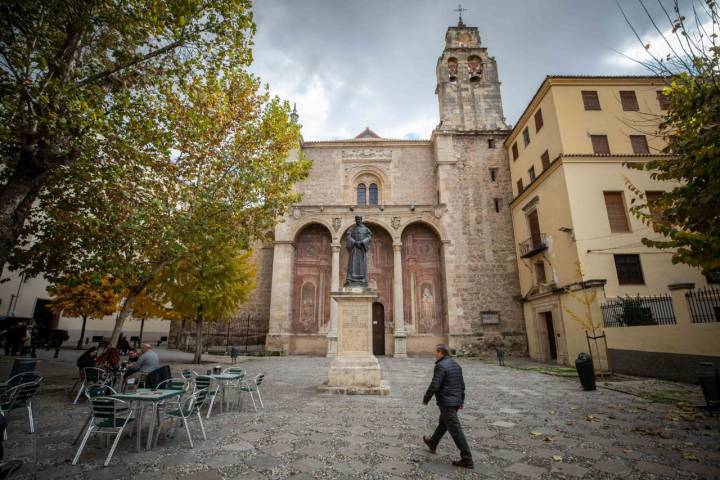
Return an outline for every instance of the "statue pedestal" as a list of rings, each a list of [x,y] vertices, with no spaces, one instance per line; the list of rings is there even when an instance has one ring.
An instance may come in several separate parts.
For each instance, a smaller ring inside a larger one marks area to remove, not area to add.
[[[381,378],[379,362],[372,352],[372,303],[378,297],[377,293],[367,288],[347,287],[337,292],[331,292],[333,301],[337,302],[337,353],[330,366],[328,374],[328,381],[318,388],[321,393],[355,394],[366,395],[389,395],[389,387]]]

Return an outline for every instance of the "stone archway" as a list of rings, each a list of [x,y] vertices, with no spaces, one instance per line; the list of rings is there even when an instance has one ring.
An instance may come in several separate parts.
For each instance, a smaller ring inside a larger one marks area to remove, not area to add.
[[[383,227],[366,221],[366,225],[372,231],[373,237],[367,259],[368,265],[368,274],[369,286],[377,291],[379,296],[377,300],[382,305],[384,312],[384,324],[386,337],[393,332],[392,314],[393,310],[393,242],[389,233]],[[347,271],[348,253],[345,247],[346,231],[341,237],[340,262],[340,287],[344,284]]]
[[[293,333],[309,334],[320,334],[328,332],[330,321],[331,253],[331,234],[325,226],[318,224],[310,224],[302,229],[298,234],[295,241],[295,258],[293,272],[292,318],[291,323],[291,329]]]
[[[414,223],[406,227],[402,235],[403,294],[406,329],[407,333],[428,334],[442,334],[447,333],[447,324],[445,320],[445,309],[442,249],[442,243],[434,231],[424,223]]]

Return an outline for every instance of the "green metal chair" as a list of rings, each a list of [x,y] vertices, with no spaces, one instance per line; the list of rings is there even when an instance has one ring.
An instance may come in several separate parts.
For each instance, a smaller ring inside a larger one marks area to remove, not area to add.
[[[207,376],[197,376],[195,379],[195,392],[202,390],[207,390],[207,396],[209,400],[209,405],[206,417],[209,420],[219,388],[217,385],[214,389],[211,388],[212,384],[212,378]]]
[[[191,416],[196,415],[198,419],[204,440],[208,440],[206,434],[202,420],[201,410],[207,401],[210,393],[207,389],[200,389],[180,400],[176,402],[177,408],[165,412],[166,417],[173,423],[173,437],[175,432],[174,422],[182,421],[186,431],[191,448],[195,448],[189,427],[188,420]],[[161,422],[157,430],[157,434],[154,443],[156,445],[158,441],[163,423]]]
[[[7,416],[8,413],[19,408],[26,408],[30,427],[30,433],[35,433],[33,412],[32,407],[32,398],[36,393],[43,379],[44,378],[34,373],[30,374],[26,373],[25,378],[26,382],[12,387],[8,389],[0,395],[0,415]],[[7,440],[7,429],[3,433],[4,440]]]
[[[261,397],[260,390],[260,386],[264,379],[265,374],[257,374],[254,378],[252,383],[240,387],[240,392],[249,393],[255,410],[257,413],[257,407],[254,398],[254,393],[256,393],[260,404],[262,409],[264,410],[264,405]]]
[[[91,415],[90,424],[84,436],[80,446],[71,464],[76,465],[82,452],[86,445],[89,438],[92,434],[111,435],[115,435],[115,439],[108,455],[104,463],[104,467],[108,465],[117,446],[124,430],[127,425],[136,420],[134,416],[134,412],[125,401],[110,397],[95,397],[90,400],[91,408]]]
[[[84,392],[89,405],[94,398],[112,395],[118,393],[113,388],[108,385],[89,385]],[[85,432],[93,416],[91,411],[83,426],[72,443],[72,446],[76,445]]]
[[[83,369],[84,377],[73,404],[77,404],[81,396],[89,385],[105,385],[110,384],[111,378],[106,371],[100,368],[92,367],[87,367]]]
[[[189,387],[189,383],[186,379],[182,378],[170,378],[159,383],[153,390],[160,390],[175,389],[182,390],[186,393]]]
[[[240,394],[241,396],[240,388],[245,386],[245,370],[239,367],[229,367],[224,370],[223,373],[238,374],[241,376],[236,380],[226,384],[225,388],[237,393],[237,403],[239,409],[240,401]]]

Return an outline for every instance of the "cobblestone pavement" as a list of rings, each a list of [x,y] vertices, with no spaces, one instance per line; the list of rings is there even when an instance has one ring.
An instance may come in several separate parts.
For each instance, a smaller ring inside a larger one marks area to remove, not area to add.
[[[87,405],[72,406],[61,384],[51,381],[36,402],[37,434],[27,434],[27,421],[19,410],[10,414],[9,440],[6,444],[6,459],[21,458],[27,462],[18,478],[62,479],[179,479],[188,480],[298,478],[340,479],[345,478],[387,479],[396,478],[491,478],[496,479],[561,478],[689,479],[720,478],[720,417],[697,416],[671,405],[658,404],[612,390],[581,391],[577,380],[491,365],[475,360],[461,359],[467,386],[467,403],[460,415],[475,458],[475,471],[459,470],[449,464],[458,454],[448,434],[441,443],[436,456],[423,449],[420,435],[432,433],[437,417],[437,406],[421,406],[421,398],[432,373],[432,358],[381,359],[384,376],[390,382],[391,396],[381,397],[319,395],[315,388],[324,381],[329,360],[322,358],[293,357],[252,359],[243,363],[250,375],[264,371],[267,376],[263,395],[266,411],[256,414],[247,398],[241,410],[215,414],[206,423],[208,441],[202,441],[196,420],[190,425],[197,445],[191,450],[183,431],[179,429],[175,438],[161,438],[156,450],[136,453],[134,438],[124,436],[109,467],[101,467],[106,450],[97,439],[91,441],[78,466],[69,465],[75,450],[70,444],[87,416]]]

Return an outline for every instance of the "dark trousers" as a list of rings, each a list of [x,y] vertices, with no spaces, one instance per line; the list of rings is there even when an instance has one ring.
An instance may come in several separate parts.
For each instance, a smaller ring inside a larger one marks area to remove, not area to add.
[[[440,415],[438,425],[430,440],[433,447],[437,446],[444,435],[448,430],[460,452],[462,459],[473,460],[468,443],[462,429],[457,412],[459,407],[444,407],[440,406]]]

